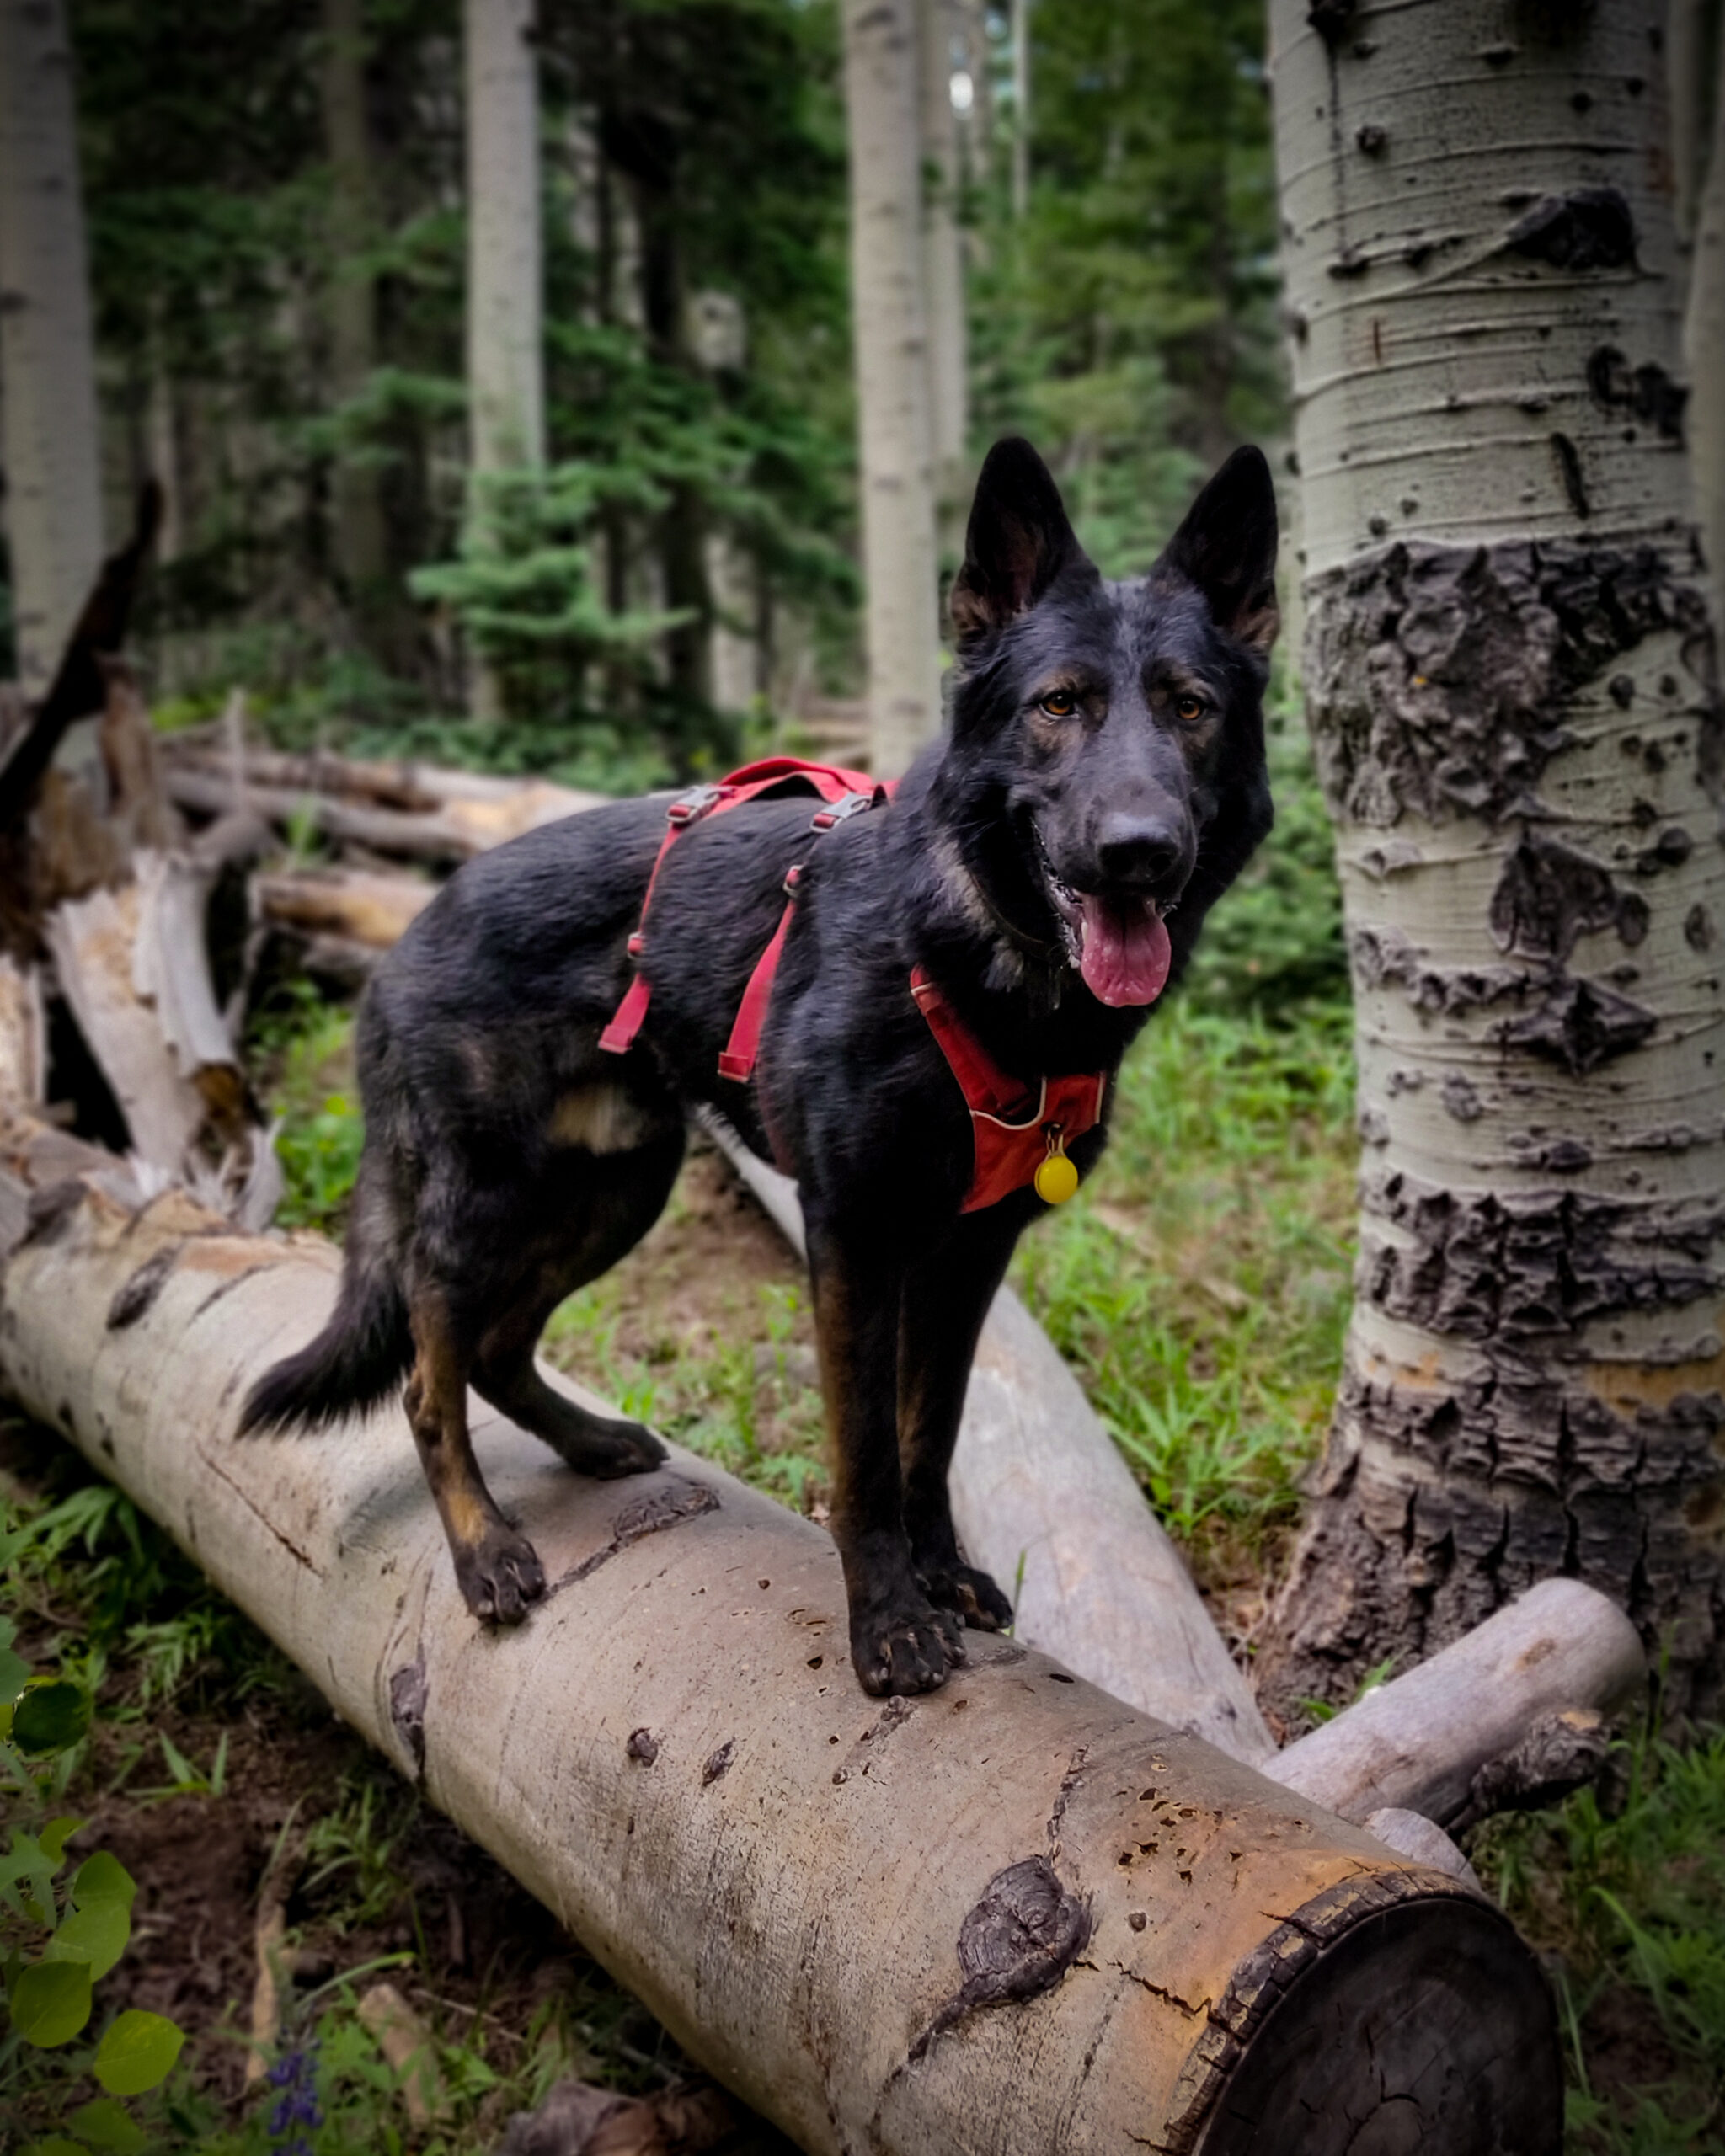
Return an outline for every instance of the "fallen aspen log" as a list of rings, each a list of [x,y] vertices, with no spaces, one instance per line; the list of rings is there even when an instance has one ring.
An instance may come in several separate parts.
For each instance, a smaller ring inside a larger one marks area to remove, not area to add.
[[[358,844],[380,854],[444,863],[457,862],[573,813],[598,805],[606,797],[558,786],[547,781],[430,771],[422,766],[345,766],[342,760],[324,756],[295,758],[248,750],[242,763],[248,804],[283,830],[304,823],[330,840]],[[227,762],[214,752],[195,760],[180,754],[167,764],[166,790],[176,806],[195,815],[217,814],[232,801],[233,779]],[[360,784],[350,775],[355,771],[394,773],[395,783]]]
[[[628,1484],[584,1481],[496,1416],[475,1420],[492,1486],[533,1534],[553,1588],[519,1631],[484,1631],[464,1611],[403,1417],[393,1410],[336,1438],[236,1442],[231,1432],[248,1383],[323,1324],[336,1286],[335,1254],[319,1244],[240,1235],[179,1192],[129,1203],[119,1164],[20,1118],[0,1139],[0,1373],[10,1391],[116,1479],[316,1680],[334,1706],[550,1906],[701,2063],[812,2152],[1045,2156],[1051,2151],[1320,2156],[1418,2146],[1457,2156],[1558,2149],[1562,2097],[1554,2013],[1535,1962],[1500,1913],[1192,1737],[1140,1714],[1014,1641],[975,1637],[972,1665],[927,1700],[866,1701],[849,1668],[840,1566],[824,1533],[686,1454]]]
[[[1604,1750],[1603,1713],[1623,1704],[1646,1683],[1646,1655],[1636,1626],[1606,1597],[1577,1579],[1553,1578],[1541,1582],[1423,1663],[1375,1690],[1281,1752],[1264,1769],[1283,1785],[1348,1817],[1363,1821],[1382,1806],[1409,1809],[1445,1826],[1466,1826],[1476,1817],[1584,1778]]]

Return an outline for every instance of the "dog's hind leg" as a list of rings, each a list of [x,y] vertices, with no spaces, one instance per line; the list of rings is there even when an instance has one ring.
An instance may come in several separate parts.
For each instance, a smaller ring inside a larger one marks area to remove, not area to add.
[[[948,1474],[978,1337],[1017,1238],[1017,1208],[998,1206],[960,1219],[950,1240],[909,1273],[900,1299],[898,1396],[900,1454],[904,1483],[903,1513],[917,1573],[935,1606],[956,1612],[973,1628],[993,1630],[1012,1623],[1012,1604],[989,1574],[963,1561],[949,1508]]]
[[[534,1350],[549,1315],[565,1297],[607,1270],[628,1251],[659,1217],[676,1179],[684,1149],[681,1123],[646,1145],[569,1163],[563,1173],[570,1187],[566,1225],[540,1257],[532,1277],[485,1326],[478,1342],[472,1381],[482,1397],[547,1443],[574,1471],[598,1478],[613,1478],[649,1470],[664,1462],[665,1446],[639,1422],[590,1412],[548,1385],[535,1365]]]
[[[472,1448],[467,1426],[466,1389],[471,1352],[446,1292],[435,1285],[420,1285],[410,1292],[408,1307],[416,1357],[404,1390],[404,1404],[427,1480],[451,1546],[458,1585],[471,1612],[482,1620],[517,1624],[545,1591],[543,1571],[530,1541],[507,1522],[485,1486]]]

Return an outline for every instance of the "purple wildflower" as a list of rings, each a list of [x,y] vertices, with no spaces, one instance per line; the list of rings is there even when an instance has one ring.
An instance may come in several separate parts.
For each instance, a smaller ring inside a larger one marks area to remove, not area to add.
[[[282,2093],[269,2115],[268,2131],[274,2156],[314,2156],[308,2132],[323,2124],[323,2115],[315,2095],[315,2074],[318,2045],[314,2038],[286,2052],[267,2072],[267,2082]]]

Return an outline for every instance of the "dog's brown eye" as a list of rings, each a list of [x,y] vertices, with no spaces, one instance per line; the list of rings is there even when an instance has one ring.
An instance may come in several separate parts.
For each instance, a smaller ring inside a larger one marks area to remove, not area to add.
[[[1187,695],[1177,699],[1175,706],[1176,715],[1184,723],[1194,724],[1204,716],[1205,707],[1203,700],[1194,696]]]
[[[1041,707],[1049,716],[1061,718],[1071,716],[1076,708],[1076,700],[1071,692],[1055,690],[1042,698]]]

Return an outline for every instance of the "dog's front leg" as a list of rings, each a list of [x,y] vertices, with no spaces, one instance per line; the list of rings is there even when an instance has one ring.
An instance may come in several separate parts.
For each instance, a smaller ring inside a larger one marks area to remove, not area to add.
[[[862,1688],[874,1695],[916,1694],[936,1689],[964,1657],[961,1625],[952,1613],[934,1607],[917,1576],[903,1518],[897,1428],[898,1341],[904,1266],[896,1258],[833,1234],[811,1218],[809,1241],[824,1400],[836,1477],[832,1524],[843,1566],[848,1601],[852,1658]]]
[[[898,1372],[899,1439],[904,1486],[903,1514],[918,1575],[936,1606],[957,1612],[972,1628],[995,1630],[1012,1623],[1012,1604],[990,1574],[963,1561],[949,1508],[948,1475],[979,1334],[1017,1239],[1022,1214],[1016,1205],[1000,1204],[961,1218],[949,1240],[909,1270],[902,1290]]]

